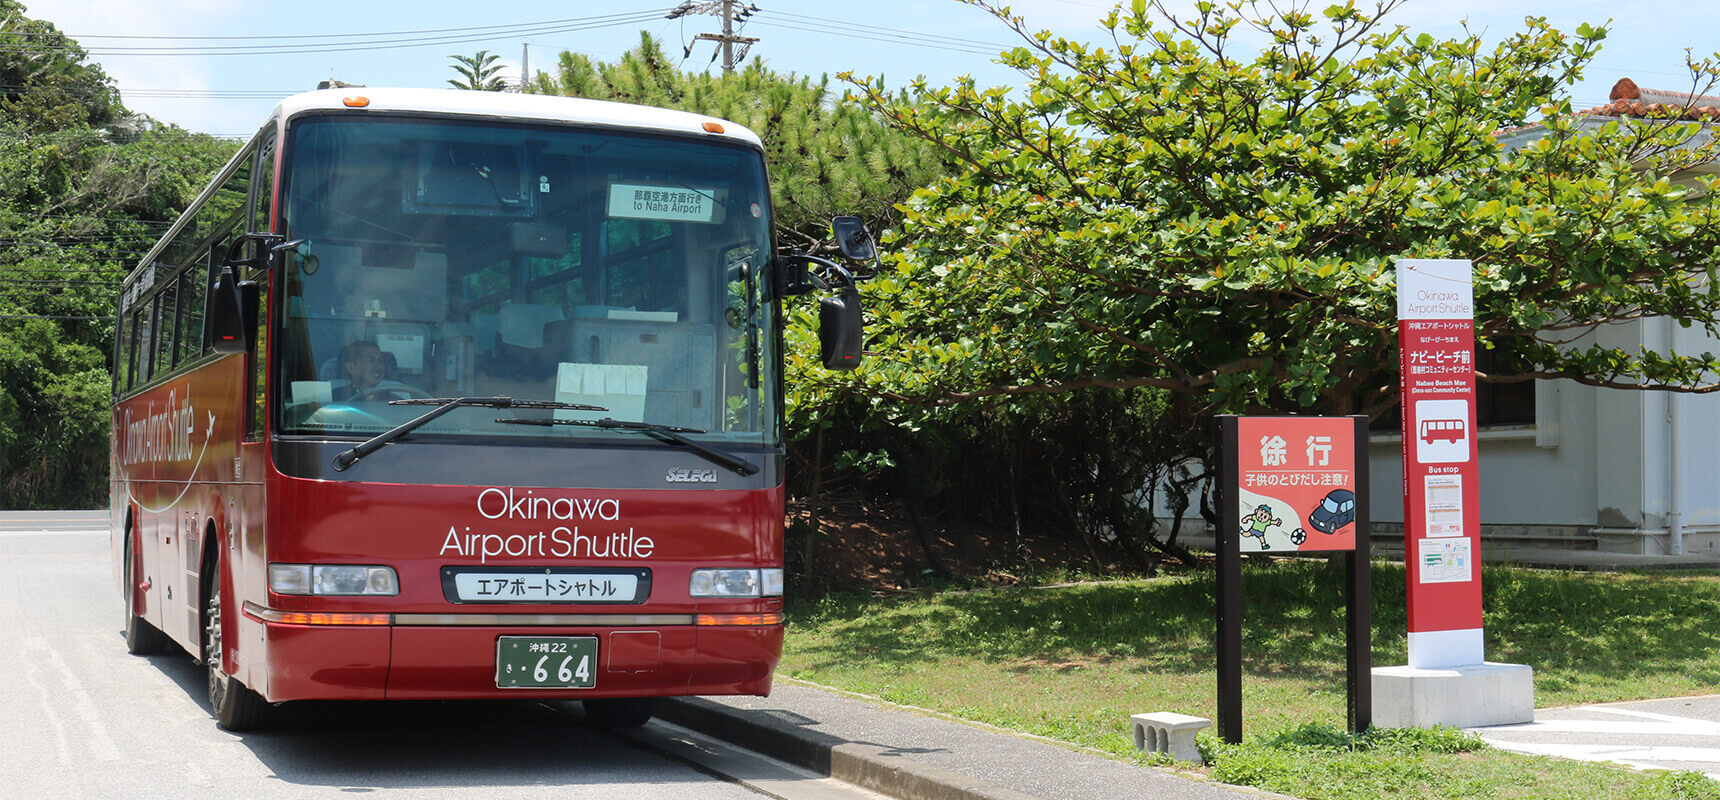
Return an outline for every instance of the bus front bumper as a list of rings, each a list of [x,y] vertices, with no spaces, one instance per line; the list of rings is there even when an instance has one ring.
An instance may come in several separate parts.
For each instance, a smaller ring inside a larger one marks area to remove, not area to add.
[[[340,624],[339,620],[311,624],[269,621],[269,611],[247,603],[243,638],[261,654],[261,664],[248,652],[240,661],[240,678],[271,702],[302,700],[552,698],[567,699],[699,695],[768,695],[785,632],[779,614],[763,620],[696,617],[685,621],[709,624],[595,626],[470,624],[495,619],[462,619],[460,615],[396,615],[383,624]],[[568,636],[597,638],[597,670],[592,689],[526,689],[497,687],[498,640],[503,636]]]

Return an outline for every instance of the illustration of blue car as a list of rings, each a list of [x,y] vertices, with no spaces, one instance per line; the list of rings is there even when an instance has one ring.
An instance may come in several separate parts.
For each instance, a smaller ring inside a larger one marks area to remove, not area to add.
[[[1308,515],[1309,524],[1323,533],[1332,534],[1355,519],[1355,497],[1353,491],[1340,489],[1328,493],[1317,508]]]
[[[1355,515],[1355,496],[1351,490],[1332,490],[1308,516],[1308,523],[1320,532],[1330,535],[1352,522]],[[1299,527],[1290,533],[1293,544],[1300,545],[1306,540],[1307,535],[1303,529]]]

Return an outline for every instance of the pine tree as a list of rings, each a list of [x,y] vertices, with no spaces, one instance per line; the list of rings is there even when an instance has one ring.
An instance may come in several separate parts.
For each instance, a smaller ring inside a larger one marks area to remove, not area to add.
[[[639,44],[615,63],[598,63],[578,53],[562,52],[556,69],[539,74],[527,91],[672,108],[731,120],[758,133],[764,143],[772,180],[778,232],[788,246],[812,246],[826,241],[830,216],[847,213],[862,217],[876,233],[891,229],[897,220],[895,205],[905,201],[914,191],[947,173],[939,154],[924,143],[895,130],[850,98],[832,91],[827,75],[818,79],[774,72],[757,59],[731,74],[691,73],[676,68],[658,40],[643,31]]]

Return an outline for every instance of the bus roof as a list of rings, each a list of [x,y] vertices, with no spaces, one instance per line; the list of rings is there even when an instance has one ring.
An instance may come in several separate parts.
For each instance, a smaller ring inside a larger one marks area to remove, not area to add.
[[[572,122],[618,127],[691,134],[702,137],[720,137],[744,142],[763,148],[758,135],[740,124],[710,116],[660,108],[561,96],[446,89],[348,87],[307,92],[283,98],[271,116],[281,119],[319,110],[352,110],[345,102],[347,98],[366,98],[365,110],[381,112],[417,112],[556,122]],[[720,123],[722,134],[713,133],[702,127],[706,123]]]

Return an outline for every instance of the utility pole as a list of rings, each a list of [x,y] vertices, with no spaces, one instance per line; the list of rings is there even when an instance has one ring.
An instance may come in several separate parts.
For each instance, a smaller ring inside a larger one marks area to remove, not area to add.
[[[743,61],[751,45],[759,41],[756,37],[737,36],[734,31],[734,22],[744,22],[747,17],[760,10],[756,5],[741,6],[736,0],[684,0],[681,5],[671,11],[665,18],[674,19],[693,14],[721,15],[723,24],[721,34],[700,33],[694,37],[694,41],[706,40],[720,43],[724,73],[733,73],[736,64]],[[692,48],[690,44],[685,48],[684,57],[690,56]],[[736,44],[742,45],[737,54],[733,48]]]

